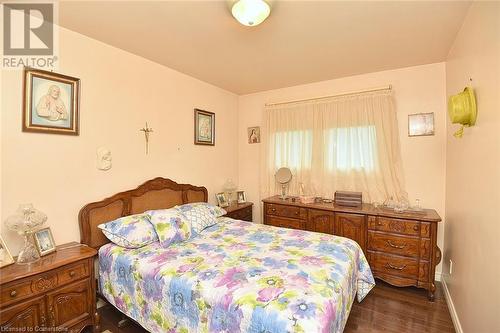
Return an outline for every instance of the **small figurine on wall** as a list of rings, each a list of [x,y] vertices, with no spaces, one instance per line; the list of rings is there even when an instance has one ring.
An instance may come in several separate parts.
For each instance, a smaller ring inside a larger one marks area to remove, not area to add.
[[[108,148],[104,147],[101,147],[97,149],[97,169],[104,171],[111,169],[112,165],[112,159],[111,152]]]

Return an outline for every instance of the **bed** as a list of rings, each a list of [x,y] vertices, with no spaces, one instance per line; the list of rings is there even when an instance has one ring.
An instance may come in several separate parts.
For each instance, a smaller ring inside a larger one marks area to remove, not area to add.
[[[361,301],[375,284],[367,262],[358,244],[346,238],[318,233],[273,227],[221,217],[216,224],[188,241],[162,248],[157,242],[138,249],[125,249],[107,241],[97,228],[98,224],[119,217],[152,209],[169,208],[179,204],[208,200],[206,188],[177,183],[157,177],[134,190],[120,193],[103,201],[88,205],[81,210],[80,219],[83,242],[99,250],[99,289],[102,296],[119,310],[151,332],[342,332],[354,299]]]

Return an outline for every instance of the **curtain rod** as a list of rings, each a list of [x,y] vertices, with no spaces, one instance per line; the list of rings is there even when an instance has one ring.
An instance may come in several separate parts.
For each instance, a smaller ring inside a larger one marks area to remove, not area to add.
[[[303,102],[317,100],[325,99],[334,97],[338,97],[358,94],[379,91],[388,90],[392,90],[392,85],[388,85],[386,86],[362,90],[348,92],[339,94],[331,95],[324,96],[311,98],[301,99],[286,101],[271,103],[266,103],[265,106],[272,106],[286,104],[290,104],[299,102]]]

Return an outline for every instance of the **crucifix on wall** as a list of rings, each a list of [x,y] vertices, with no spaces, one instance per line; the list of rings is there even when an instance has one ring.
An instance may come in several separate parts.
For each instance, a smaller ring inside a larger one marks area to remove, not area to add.
[[[149,152],[149,136],[153,131],[153,129],[149,127],[147,121],[146,124],[144,128],[140,129],[140,131],[143,131],[145,136],[145,150],[147,155]]]

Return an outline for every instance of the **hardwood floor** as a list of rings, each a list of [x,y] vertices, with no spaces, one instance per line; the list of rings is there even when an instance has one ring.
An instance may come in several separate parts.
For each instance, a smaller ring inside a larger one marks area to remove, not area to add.
[[[354,302],[344,333],[362,332],[367,333],[376,333],[380,332],[389,333],[426,333],[438,332],[442,333],[455,332],[444,296],[441,284],[437,283],[435,302],[428,302],[425,290],[410,287],[406,288],[399,288],[393,287],[377,279],[377,285],[361,303]],[[116,327],[121,318],[121,313],[109,304],[97,310],[101,317],[101,331],[109,330],[113,333],[142,333],[146,331],[137,324],[129,321],[127,325],[121,328]]]
[[[404,288],[397,288],[389,285],[377,279],[377,285],[361,303],[354,302],[344,333],[356,332],[371,333],[385,332],[386,333],[399,333],[403,332],[414,333],[431,333],[438,332],[442,333],[455,332],[451,317],[445,300],[442,286],[440,282],[436,282],[436,287],[435,302],[428,301],[426,291],[412,287]]]

